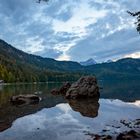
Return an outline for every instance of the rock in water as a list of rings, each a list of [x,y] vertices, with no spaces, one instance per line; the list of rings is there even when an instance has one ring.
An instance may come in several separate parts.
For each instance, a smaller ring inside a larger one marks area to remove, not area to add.
[[[53,89],[52,91],[51,89],[51,94],[56,95],[58,95],[59,94],[59,90],[57,89]]]
[[[99,95],[99,87],[98,87],[96,78],[93,76],[83,76],[85,77],[81,77],[77,82],[73,83],[66,93],[66,98],[74,99],[86,97],[92,98],[90,97],[99,97],[100,93]]]
[[[36,95],[18,95],[16,96],[12,96],[10,100],[12,103],[17,105],[26,104],[38,103],[40,101],[40,97],[39,97]]]
[[[56,95],[60,94],[65,95],[66,95],[66,93],[70,87],[72,85],[68,82],[64,83],[60,88],[61,89],[53,89],[51,92],[51,94]]]
[[[68,82],[64,83],[63,86],[59,89],[59,93],[63,95],[66,95],[66,93],[70,87],[72,85]]]

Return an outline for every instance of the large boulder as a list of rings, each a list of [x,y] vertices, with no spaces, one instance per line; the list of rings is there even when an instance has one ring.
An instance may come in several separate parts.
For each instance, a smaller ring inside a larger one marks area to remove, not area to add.
[[[85,77],[81,77],[77,82],[73,83],[66,93],[66,98],[74,99],[86,97],[92,98],[90,97],[99,97],[99,87],[98,87],[96,78],[93,76],[83,76]]]

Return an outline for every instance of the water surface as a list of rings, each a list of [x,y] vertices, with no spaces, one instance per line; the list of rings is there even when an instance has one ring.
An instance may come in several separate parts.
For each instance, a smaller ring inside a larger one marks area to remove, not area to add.
[[[92,138],[88,134],[94,133],[92,134],[99,134],[103,135],[104,134],[117,135],[118,133],[131,130],[135,125],[136,119],[140,119],[140,102],[132,103],[126,103],[119,100],[100,99],[99,102],[100,106],[99,108],[98,101],[92,102],[90,100],[90,104],[84,104],[84,107],[80,108],[79,103],[71,103],[71,105],[67,103],[64,103],[58,104],[54,107],[48,109],[46,108],[43,109],[34,114],[25,116],[18,119],[13,123],[12,127],[1,133],[0,134],[0,139],[5,140],[9,139],[12,140],[18,139],[19,140],[54,140],[84,140]],[[131,128],[121,123],[121,121],[124,121],[128,123],[132,122],[131,123]],[[135,130],[140,131],[139,125]],[[104,132],[105,129],[108,132]]]
[[[100,87],[104,88],[100,90],[101,94],[101,100],[96,99],[76,101],[72,100],[66,100],[61,96],[54,96],[50,94],[51,89],[58,87],[63,83],[48,83],[34,84],[6,85],[4,86],[0,85],[0,139],[5,140],[16,140],[14,139],[22,140],[26,139],[33,140],[31,139],[38,140],[52,140],[56,139],[60,140],[71,139],[76,140],[87,139],[91,139],[90,134],[103,134],[105,133],[114,135],[123,131],[132,129],[135,125],[137,119],[140,119],[140,102],[139,104],[140,96],[140,87],[138,81],[99,81]],[[15,106],[11,105],[9,101],[10,97],[19,94],[36,94],[42,98],[42,100],[39,104],[35,104]],[[120,122],[125,120],[127,123],[131,123],[132,127],[129,127]],[[134,128],[140,131],[138,125],[138,128]]]

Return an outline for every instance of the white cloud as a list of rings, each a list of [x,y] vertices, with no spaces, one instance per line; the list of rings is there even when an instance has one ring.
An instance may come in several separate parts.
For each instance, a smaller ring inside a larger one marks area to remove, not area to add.
[[[72,12],[72,16],[69,20],[65,21],[60,20],[58,19],[54,19],[53,22],[53,29],[55,33],[59,33],[63,32],[72,33],[74,37],[75,36],[77,36],[80,38],[73,39],[70,43],[70,41],[62,42],[58,43],[60,44],[55,46],[56,49],[63,51],[63,54],[58,57],[57,60],[70,60],[70,57],[67,52],[71,47],[75,46],[77,42],[83,39],[89,34],[87,28],[88,25],[96,23],[98,20],[106,16],[107,12],[107,10],[102,10],[98,11],[96,8],[92,7],[90,7],[89,3],[85,2],[86,1],[81,1],[79,5],[78,3],[77,6],[73,8]]]
[[[25,46],[26,46],[23,50],[30,53],[34,53],[33,54],[37,52],[42,51],[45,47],[46,46],[42,45],[43,39],[40,39],[39,36],[34,36],[36,37],[31,37],[26,40]]]
[[[125,55],[124,58],[129,58],[127,57],[136,58],[140,58],[140,51],[138,52],[136,52]]]
[[[134,53],[138,50],[138,42],[139,40],[138,35],[129,32],[130,30],[136,32],[134,22],[134,18],[130,16],[126,13],[127,10],[134,11],[139,9],[140,1],[138,0],[134,0],[133,2],[124,0],[70,0],[55,0],[51,1],[47,4],[43,2],[44,3],[39,4],[31,0],[26,1],[24,0],[12,0],[12,3],[8,0],[0,0],[0,18],[2,19],[0,22],[0,31],[1,29],[0,37],[9,43],[18,48],[30,53],[39,54],[46,57],[47,56],[52,57],[59,60],[70,60],[87,59],[90,57],[94,57],[100,59],[101,61],[99,53],[106,54],[103,59],[113,56],[117,58],[118,57],[113,54],[122,48],[121,54],[119,51],[121,57]],[[127,32],[129,33],[123,38],[118,32],[125,30],[122,34],[122,36]],[[110,55],[107,55],[110,49],[111,47]],[[122,43],[124,38],[125,43]],[[129,46],[131,45],[133,49]]]
[[[83,36],[83,35],[87,34],[86,29],[86,27],[90,24],[96,23],[98,20],[99,19],[105,17],[105,16],[107,13],[107,11],[106,10],[102,10],[98,11],[98,10],[92,7],[90,7],[90,5],[88,3],[84,2],[76,6],[78,7],[73,8],[73,15],[69,20],[65,22],[66,21],[63,21],[56,19],[53,20],[53,30],[56,32],[62,32],[75,33],[79,35],[79,36]]]
[[[55,49],[60,51],[63,52],[57,59],[58,60],[66,60],[66,61],[70,60],[70,55],[67,54],[67,52],[70,48],[76,44],[77,39],[75,39],[71,44],[70,41],[68,45],[68,42],[64,42],[64,44],[56,45],[56,47],[54,47]]]

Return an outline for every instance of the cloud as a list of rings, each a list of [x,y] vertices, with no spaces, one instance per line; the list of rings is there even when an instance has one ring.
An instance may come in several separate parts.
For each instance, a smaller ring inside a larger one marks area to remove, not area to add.
[[[49,1],[49,3],[44,2],[39,4],[34,0],[0,0],[0,19],[0,31],[1,29],[0,37],[6,41],[19,49],[23,50],[29,53],[40,55],[44,57],[51,57],[60,60],[68,60],[81,61],[92,57],[98,61],[102,61],[105,59],[116,59],[121,58],[127,56],[131,56],[139,51],[140,41],[139,35],[137,34],[134,23],[136,21],[126,13],[126,10],[135,11],[139,10],[140,0],[133,0],[133,2],[124,0],[85,0],[70,0],[72,1],[64,0],[57,0]]]
[[[73,8],[73,16],[68,20],[67,21],[57,20],[54,19],[53,24],[53,29],[57,32],[64,32],[73,33],[86,34],[85,27],[86,27],[90,24],[92,23],[96,23],[98,19],[99,19],[105,16],[106,15],[106,11],[105,10],[101,10],[99,11],[96,9],[89,7],[89,4],[85,2],[83,3],[77,4],[77,7]]]
[[[123,29],[125,30],[121,30],[107,36],[103,38],[97,39],[91,36],[90,36],[84,40],[80,41],[77,45],[69,50],[69,52],[72,60],[73,59],[79,61],[80,61],[79,56],[83,56],[82,58],[83,60],[89,57],[93,58],[98,61],[104,61],[110,59],[122,58],[126,55],[139,51],[140,42],[139,40],[139,36],[135,30],[131,29],[132,30]],[[131,37],[130,35],[131,33]],[[79,51],[80,50],[82,51]]]
[[[37,54],[44,57],[50,58],[54,57],[52,58],[58,58],[61,54],[62,56],[62,52],[58,50],[52,49],[50,49],[46,48],[48,49],[43,49],[43,51],[39,51],[35,53]]]
[[[139,52],[131,53],[124,56],[124,57],[128,58],[129,57],[136,58],[140,58],[140,50]]]

